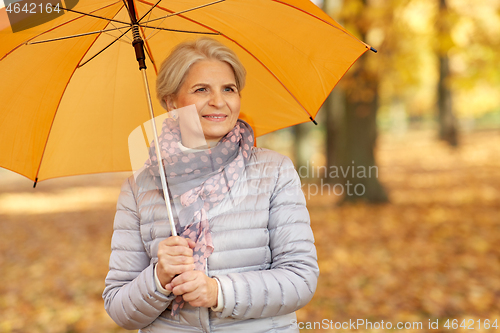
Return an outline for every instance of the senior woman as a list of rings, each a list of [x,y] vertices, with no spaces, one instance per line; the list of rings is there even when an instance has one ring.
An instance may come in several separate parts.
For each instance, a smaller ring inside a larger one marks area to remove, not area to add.
[[[253,147],[253,131],[247,123],[239,119],[241,91],[245,83],[245,69],[231,50],[213,39],[203,38],[178,45],[162,65],[157,80],[158,96],[168,111],[195,104],[208,149],[202,150],[185,147],[175,128],[165,123],[160,138],[163,162],[169,178],[169,189],[173,197],[175,220],[180,236],[171,236],[164,199],[154,172],[126,180],[122,187],[115,218],[110,267],[103,296],[106,310],[117,324],[128,329],[139,329],[144,332],[297,332],[295,311],[309,302],[314,294],[319,273],[313,236],[299,178],[290,159],[270,150]],[[182,158],[173,158],[172,153],[181,154]]]

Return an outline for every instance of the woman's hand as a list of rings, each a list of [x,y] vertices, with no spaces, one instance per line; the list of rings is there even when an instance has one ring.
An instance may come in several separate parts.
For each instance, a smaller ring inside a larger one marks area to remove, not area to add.
[[[176,295],[182,295],[183,300],[187,302],[194,307],[217,307],[218,285],[214,278],[209,278],[204,272],[198,271],[187,271],[174,278],[170,283],[166,285],[165,289],[171,291]]]
[[[158,250],[158,262],[156,268],[156,272],[161,285],[164,286],[171,282],[173,278],[177,275],[194,270],[193,248],[195,247],[195,243],[190,239],[177,236],[172,236],[160,242]]]

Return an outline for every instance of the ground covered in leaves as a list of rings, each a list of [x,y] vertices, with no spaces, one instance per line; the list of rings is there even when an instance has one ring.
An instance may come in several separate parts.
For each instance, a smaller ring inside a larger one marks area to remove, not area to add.
[[[486,132],[464,135],[460,148],[452,149],[434,139],[431,132],[413,132],[403,137],[381,136],[378,150],[379,178],[389,192],[391,204],[373,206],[362,204],[335,206],[336,195],[313,195],[308,201],[316,242],[321,273],[315,297],[307,306],[297,312],[299,327],[304,327],[303,332],[337,331],[386,332],[389,322],[394,330],[399,323],[405,332],[451,332],[456,323],[457,331],[470,331],[459,326],[466,320],[464,325],[478,332],[500,332],[500,132]],[[101,295],[107,270],[114,209],[121,182],[126,175],[101,175],[52,180],[40,183],[33,191],[30,182],[5,171],[0,171],[0,332],[59,333],[82,332],[126,332],[115,325],[104,311]],[[487,318],[492,325],[496,318],[499,328],[483,328]],[[437,321],[438,329],[430,330],[428,325]],[[443,327],[449,318],[450,329]]]

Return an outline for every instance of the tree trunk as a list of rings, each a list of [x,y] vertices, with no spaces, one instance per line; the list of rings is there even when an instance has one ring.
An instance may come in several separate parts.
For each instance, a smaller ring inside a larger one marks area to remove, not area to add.
[[[325,142],[326,164],[328,170],[332,166],[337,166],[337,151],[339,148],[337,142],[339,138],[339,132],[341,129],[342,117],[345,112],[344,101],[344,94],[341,88],[338,85],[330,94],[325,101],[322,107],[325,113],[325,131],[326,129]],[[336,177],[331,177],[327,176],[325,181],[326,183],[333,184],[338,183],[339,179]],[[330,2],[329,0],[323,0],[322,7],[324,12],[328,13]]]
[[[450,26],[447,18],[448,14],[448,8],[445,0],[439,0],[438,32],[439,43],[440,43],[438,51],[439,72],[438,91],[437,98],[439,129],[439,138],[447,142],[452,146],[458,146],[458,139],[456,119],[453,112],[452,93],[449,84],[450,73],[448,53],[450,46],[449,40],[451,39],[450,34]]]
[[[307,159],[304,153],[304,144],[307,139],[307,135],[308,129],[307,127],[308,123],[304,123],[306,124],[301,124],[293,126],[292,129],[294,136],[294,140],[293,153],[295,167],[298,171],[302,166],[307,166]]]
[[[376,117],[378,106],[378,78],[376,73],[368,69],[367,58],[371,54],[365,54],[357,62],[331,94],[325,105],[327,116],[327,156],[330,179],[335,177],[339,186],[334,187],[333,193],[339,194],[342,189],[343,198],[342,202],[365,201],[371,203],[381,203],[388,202],[388,195],[378,179],[379,174],[374,155],[377,133]],[[354,24],[360,24],[361,40],[365,38],[367,26],[361,26],[362,20],[356,17]],[[362,2],[366,8],[366,0]],[[361,10],[359,15],[363,15]]]
[[[327,170],[331,168],[330,166],[337,166],[338,150],[341,149],[338,139],[342,137],[342,130],[343,116],[345,113],[345,95],[343,91],[340,87],[336,87],[331,93],[324,103],[323,108],[326,116],[325,119],[325,127],[326,133],[325,137],[326,165],[328,166]],[[331,177],[327,176],[325,182],[331,184],[339,183],[338,177]]]
[[[339,138],[340,147],[337,151],[336,158],[340,174],[343,181],[345,193],[343,201],[351,202],[358,201],[366,201],[372,203],[381,203],[388,202],[388,197],[386,191],[379,181],[378,165],[376,165],[374,152],[377,138],[377,131],[376,118],[378,106],[378,80],[376,74],[369,72],[366,65],[366,57],[371,55],[364,55],[358,62],[357,68],[351,72],[349,84],[345,94],[345,111],[343,122],[342,138]]]

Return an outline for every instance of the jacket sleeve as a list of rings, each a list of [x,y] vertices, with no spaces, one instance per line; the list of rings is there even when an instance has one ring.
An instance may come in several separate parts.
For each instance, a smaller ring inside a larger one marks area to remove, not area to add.
[[[106,286],[103,295],[106,310],[112,319],[120,326],[127,329],[136,329],[143,328],[153,322],[169,305],[174,296],[165,296],[157,290],[154,279],[154,266],[145,250],[140,233],[140,226],[134,194],[131,187],[129,178],[122,186],[117,205],[117,210],[114,222],[114,231],[111,244],[111,253],[109,265],[109,272],[105,281]]]
[[[299,178],[289,158],[285,157],[280,166],[277,173],[277,181],[270,200],[269,224],[268,224],[272,262],[270,269],[259,271],[253,271],[216,276],[221,285],[224,299],[224,309],[219,316],[243,319],[269,317],[287,314],[295,311],[307,304],[311,299],[315,291],[319,272],[313,234],[310,225],[310,218],[307,209]]]

